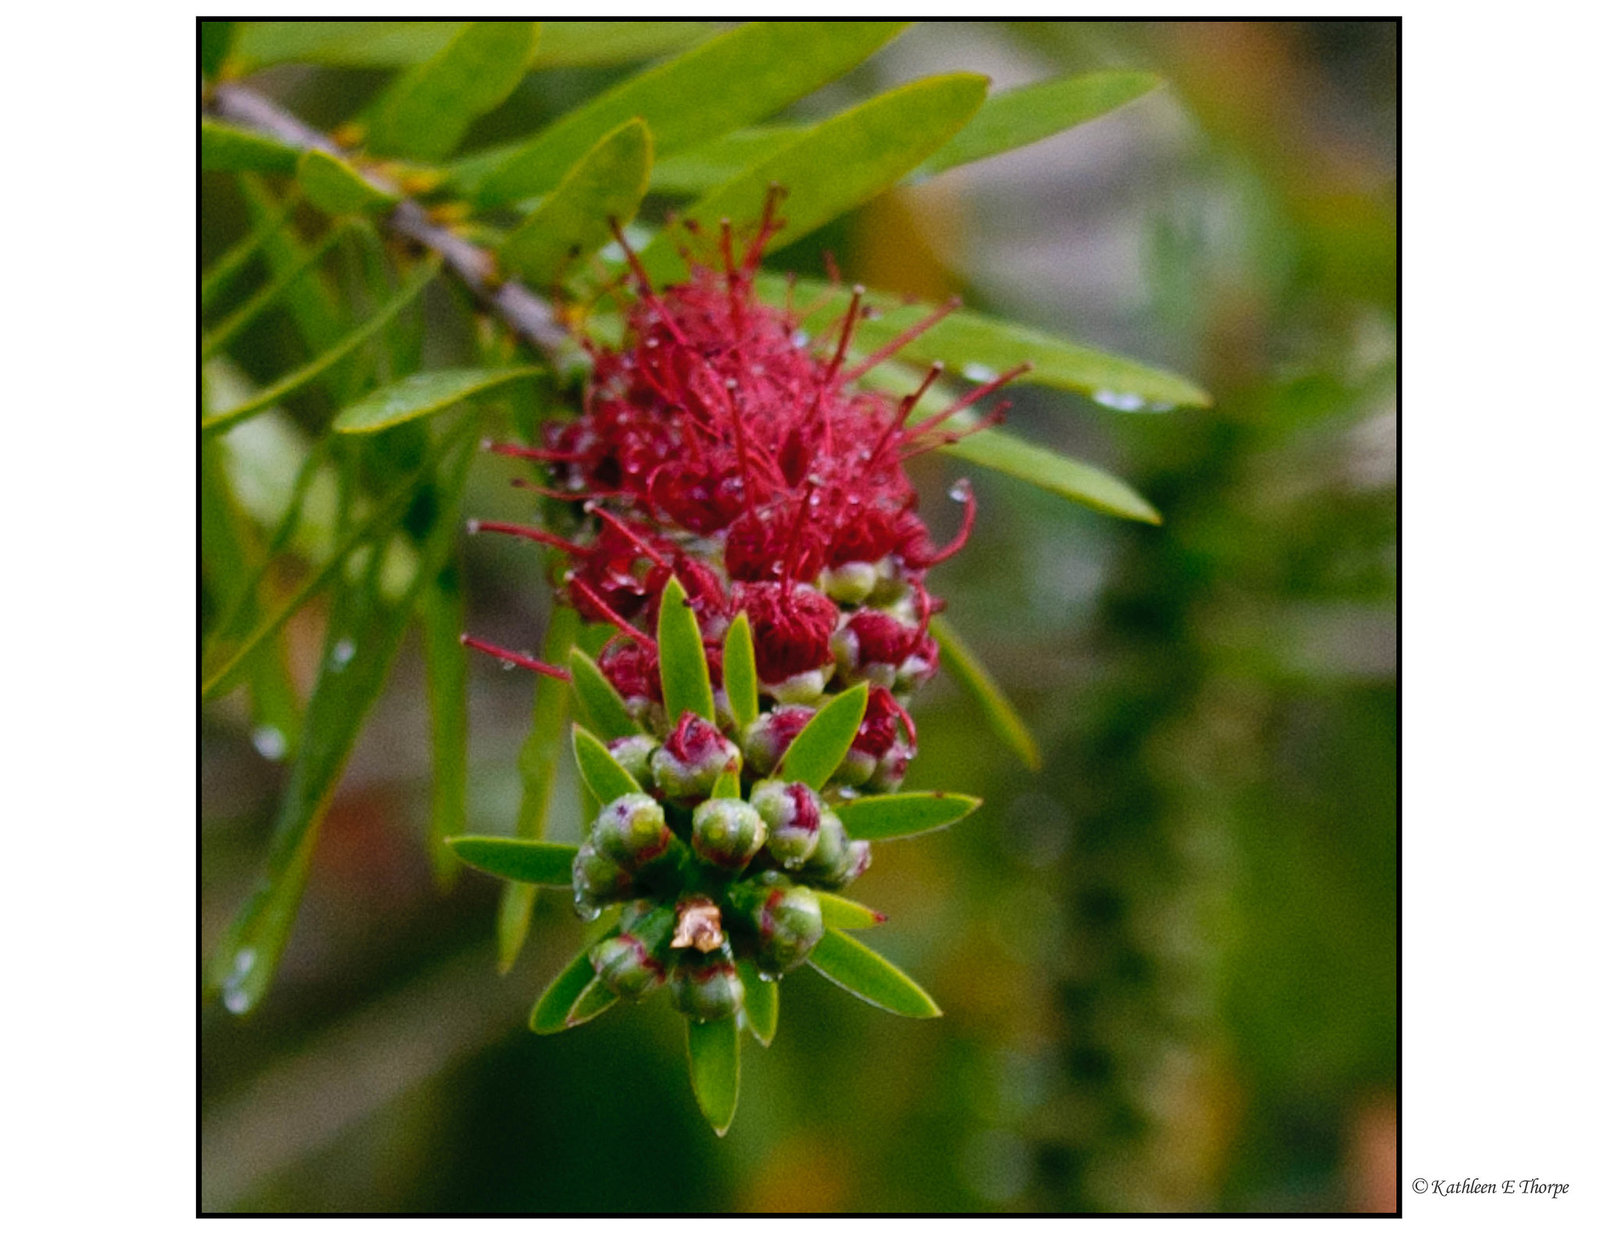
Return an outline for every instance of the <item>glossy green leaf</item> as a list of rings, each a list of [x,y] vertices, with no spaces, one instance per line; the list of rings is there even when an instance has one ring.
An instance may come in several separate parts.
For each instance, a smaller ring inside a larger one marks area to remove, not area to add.
[[[779,983],[775,980],[763,979],[750,959],[737,962],[737,968],[744,990],[743,1012],[745,1024],[756,1039],[765,1047],[770,1047],[777,1031],[779,1010]]]
[[[944,792],[907,792],[854,799],[836,804],[833,808],[851,837],[874,841],[906,837],[947,827],[972,813],[983,801],[974,797]]]
[[[723,678],[730,711],[741,728],[753,722],[759,714],[759,690],[752,635],[747,614],[741,611],[736,617],[725,635],[723,647]]]
[[[306,715],[303,741],[281,798],[264,876],[224,936],[208,974],[208,987],[220,991],[226,1008],[239,1015],[253,1009],[269,986],[293,924],[320,825],[366,716],[382,690],[422,588],[440,568],[454,543],[455,512],[473,452],[461,448],[440,467],[440,511],[427,539],[421,567],[400,597],[386,600],[379,586],[384,554],[375,552],[358,580],[337,590],[331,606],[322,662]]]
[[[372,113],[367,144],[376,152],[434,161],[449,154],[460,142],[472,122],[504,101],[526,73],[538,40],[538,22],[475,22],[464,27],[439,52],[402,76],[379,100]]]
[[[445,844],[447,838],[461,834],[466,826],[468,775],[468,688],[467,651],[459,639],[466,620],[458,566],[452,562],[439,572],[423,596],[420,612],[428,695],[432,784],[427,849],[437,882],[447,888],[458,871],[454,855]]]
[[[686,1019],[691,1083],[700,1109],[719,1136],[725,1135],[732,1122],[738,1102],[740,1063],[740,1044],[736,1019],[730,1017],[708,1022]]]
[[[270,237],[279,232],[289,223],[296,201],[291,197],[288,204],[276,210],[262,213],[246,236],[232,246],[204,272],[200,285],[200,305],[202,312],[208,308],[216,297],[231,284],[233,280],[263,249]]]
[[[574,648],[569,655],[568,665],[572,675],[572,686],[592,730],[606,741],[642,732],[640,725],[628,712],[624,701],[594,661],[582,650]]]
[[[1025,146],[1109,112],[1163,84],[1161,77],[1148,72],[1107,71],[1034,83],[991,96],[966,126],[917,169],[913,179],[922,179],[953,167]]]
[[[1042,769],[1042,759],[1036,742],[1018,712],[998,684],[972,651],[942,616],[935,616],[930,623],[930,630],[939,645],[941,667],[970,692],[991,728],[1031,771]]]
[[[371,433],[444,410],[467,398],[540,372],[538,366],[497,369],[444,369],[412,374],[371,393],[341,411],[333,421],[332,429],[347,434]]]
[[[887,920],[886,915],[862,904],[833,893],[821,890],[813,890],[820,904],[824,923],[829,928],[844,930],[863,930],[878,926]]]
[[[301,152],[296,148],[264,135],[231,126],[203,117],[201,121],[201,168],[208,172],[234,172],[251,171],[272,174],[290,174],[295,171]]]
[[[1161,514],[1125,482],[1094,467],[991,428],[940,448],[943,453],[993,469],[1104,513],[1151,524],[1161,524]]]
[[[600,982],[589,960],[589,950],[585,947],[556,977],[540,996],[531,1013],[529,1027],[537,1034],[557,1033],[578,1025],[578,1021],[569,1021],[582,1005],[594,1003],[590,991],[591,987]]]
[[[1178,375],[1006,321],[965,310],[955,312],[901,348],[896,355],[899,361],[923,364],[943,360],[949,373],[980,383],[1023,363],[1033,367],[1014,381],[1076,391],[1118,411],[1164,411],[1177,406],[1208,406],[1211,398],[1204,390]],[[903,303],[890,293],[869,293],[868,302],[881,311],[876,317],[861,319],[856,330],[855,345],[863,354],[885,345],[929,316],[930,306]],[[817,302],[819,307],[803,325],[815,333],[840,313],[839,299],[823,304],[830,285],[816,281],[800,281],[794,286],[797,303]],[[782,304],[790,289],[787,280],[769,277],[758,280],[759,293],[771,303]]]
[[[323,239],[297,262],[274,277],[202,338],[198,357],[203,362],[228,344],[242,330],[286,295],[305,274],[315,268],[345,233],[342,227],[334,226]]]
[[[769,125],[736,130],[719,136],[656,163],[652,171],[651,192],[661,194],[692,196],[704,193],[736,177],[752,165],[773,155],[806,134],[807,125]]]
[[[844,759],[858,731],[865,713],[868,691],[867,683],[859,683],[824,704],[794,739],[785,753],[779,771],[784,780],[803,782],[819,792]]]
[[[624,64],[653,58],[700,42],[718,32],[723,24],[709,21],[545,21],[534,67]]]
[[[372,316],[323,353],[240,404],[202,419],[200,428],[202,436],[221,432],[250,417],[258,414],[319,378],[339,361],[376,335],[403,309],[410,304],[439,270],[439,259],[435,256],[424,261],[408,281]]]
[[[573,164],[605,134],[635,116],[649,125],[657,154],[662,156],[763,118],[842,74],[899,32],[906,22],[749,22],[627,80],[568,113],[527,142],[459,163],[451,183],[483,205],[506,205],[552,189]]]
[[[896,1014],[916,1018],[938,1017],[942,1012],[927,993],[893,964],[853,938],[829,927],[809,956],[809,964],[825,977],[864,1001]]]
[[[958,130],[983,101],[987,80],[974,74],[953,74],[923,79],[891,90],[813,127],[804,136],[751,167],[691,206],[675,227],[662,231],[640,256],[649,274],[661,283],[676,280],[686,271],[678,246],[690,240],[689,225],[714,228],[723,217],[742,223],[758,220],[773,184],[788,190],[780,211],[787,224],[769,246],[769,252],[790,244],[887,189]]]
[[[585,260],[612,239],[611,225],[624,226],[632,219],[644,197],[649,182],[652,157],[650,132],[642,121],[632,119],[607,134],[574,165],[563,179],[502,243],[498,251],[503,271],[535,286],[547,285]]]
[[[719,774],[713,785],[711,797],[721,799],[733,799],[742,798],[740,773],[736,770],[728,769]]]
[[[572,884],[572,866],[578,850],[574,845],[537,840],[495,836],[461,835],[446,839],[447,844],[462,862],[503,879],[538,885],[565,887]]]
[[[296,170],[297,181],[307,201],[326,214],[333,215],[377,213],[388,210],[397,202],[396,196],[370,181],[353,165],[325,151],[313,148],[304,151],[300,156]]]
[[[596,978],[581,993],[566,1017],[566,1026],[570,1028],[586,1023],[616,1004],[619,998],[602,980]]]
[[[632,775],[615,759],[601,740],[580,725],[574,724],[572,739],[574,753],[579,771],[589,789],[603,805],[626,795],[644,793]]]
[[[517,757],[522,789],[515,832],[519,838],[537,840],[544,836],[557,767],[565,742],[570,697],[569,685],[561,679],[539,674],[535,684],[530,728]],[[536,886],[514,883],[503,888],[497,916],[498,967],[502,975],[511,969],[526,939],[536,898]],[[575,609],[560,605],[551,613],[540,657],[551,665],[558,665],[567,658],[581,623]]]
[[[683,711],[691,712],[704,719],[715,721],[715,709],[705,652],[697,618],[680,583],[673,576],[663,592],[660,605],[657,636],[663,694],[669,724],[675,725]]]

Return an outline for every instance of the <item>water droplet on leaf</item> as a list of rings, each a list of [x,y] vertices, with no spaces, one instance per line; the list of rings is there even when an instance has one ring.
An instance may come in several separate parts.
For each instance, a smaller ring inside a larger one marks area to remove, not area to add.
[[[272,726],[262,726],[255,729],[251,736],[253,744],[260,755],[270,761],[277,761],[282,759],[287,749],[287,740],[280,730]]]

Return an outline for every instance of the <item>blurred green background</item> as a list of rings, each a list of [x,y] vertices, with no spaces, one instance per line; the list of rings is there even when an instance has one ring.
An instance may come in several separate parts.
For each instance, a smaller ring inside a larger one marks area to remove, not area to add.
[[[1026,435],[1124,475],[1166,515],[1160,529],[1100,517],[988,472],[973,477],[981,511],[972,544],[931,580],[963,632],[1001,678],[1043,746],[1045,771],[1031,775],[997,744],[963,694],[940,678],[918,701],[923,747],[907,785],[978,793],[986,807],[952,831],[883,846],[853,893],[891,915],[871,944],[914,972],[946,1010],[941,1021],[910,1023],[864,1006],[807,969],[784,986],[783,1028],[771,1050],[748,1050],[739,1119],[720,1141],[698,1115],[683,1066],[682,1023],[661,1001],[616,1010],[574,1033],[539,1039],[523,1026],[534,996],[577,947],[580,925],[558,897],[540,903],[529,947],[508,978],[493,969],[496,881],[466,872],[447,896],[435,890],[423,850],[429,795],[426,693],[418,648],[407,646],[322,829],[306,900],[274,990],[249,1019],[201,1010],[201,1206],[208,1210],[495,1212],[1393,1210],[1396,1166],[1396,182],[1398,26],[1389,22],[929,23],[919,26],[793,112],[821,115],[894,82],[949,68],[987,72],[998,87],[1101,67],[1153,68],[1169,86],[1087,126],[883,198],[777,256],[775,267],[820,273],[831,252],[848,280],[932,298],[956,290],[971,304],[1191,375],[1214,394],[1212,410],[1122,414],[1055,390],[1018,389],[1010,421]],[[257,872],[285,770],[255,748],[236,700],[202,716],[201,951],[207,954]],[[471,832],[503,832],[515,814],[531,681],[473,665]],[[537,560],[520,546],[480,540],[467,546],[469,628],[516,645],[537,644],[549,603]],[[480,145],[560,111],[629,67],[536,73],[468,141]],[[257,83],[311,120],[347,113],[385,74],[279,67]],[[249,226],[231,179],[202,179],[203,261]],[[953,460],[926,457],[917,479],[937,535],[954,529]],[[468,510],[518,512],[504,460],[475,464]],[[320,634],[314,605],[288,631],[309,675]],[[552,836],[577,837],[576,790],[557,787]],[[250,343],[271,373],[276,342],[266,328]]]

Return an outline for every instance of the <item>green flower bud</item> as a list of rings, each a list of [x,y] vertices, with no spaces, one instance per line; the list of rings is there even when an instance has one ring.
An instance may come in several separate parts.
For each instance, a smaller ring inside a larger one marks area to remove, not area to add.
[[[591,842],[585,842],[579,849],[573,863],[574,908],[582,919],[591,921],[599,917],[602,906],[631,896],[634,886],[633,876],[614,860],[599,852]]]
[[[718,777],[724,772],[740,770],[742,756],[738,746],[721,734],[715,726],[691,713],[685,712],[680,717],[678,726],[664,744],[651,755],[651,769],[656,785],[669,799],[682,800],[703,799],[710,793]]]
[[[742,1006],[744,991],[736,970],[731,950],[725,945],[706,955],[693,950],[680,951],[670,968],[668,982],[673,1002],[680,1011],[698,1021],[713,1021],[733,1016]]]
[[[847,562],[835,568],[825,568],[821,571],[819,582],[824,592],[835,601],[853,605],[863,602],[871,595],[879,580],[877,567],[871,562]]]
[[[674,924],[673,907],[646,902],[633,904],[623,915],[621,932],[596,944],[590,951],[590,961],[602,981],[619,996],[637,1000],[664,981],[666,945]]]
[[[789,745],[814,715],[815,710],[802,706],[779,706],[755,719],[745,730],[742,737],[745,756],[750,768],[759,775],[769,775],[781,760]]]
[[[864,789],[870,794],[885,794],[897,791],[905,778],[910,761],[915,755],[915,749],[901,739],[896,739],[889,749],[878,761],[871,775],[864,784]]]
[[[824,810],[819,829],[817,848],[803,870],[804,878],[808,883],[831,889],[840,889],[851,883],[865,871],[871,862],[871,849],[867,841],[850,841],[836,813]]]
[[[735,869],[744,867],[767,840],[767,826],[755,808],[739,799],[707,799],[694,810],[692,844],[694,850],[701,858],[720,867]]]
[[[637,872],[640,868],[663,855],[671,845],[673,835],[667,825],[662,805],[648,795],[631,792],[603,806],[593,826],[590,841],[594,848],[629,872]]]
[[[761,781],[751,790],[750,803],[767,825],[768,833],[766,845],[769,853],[783,868],[794,869],[802,865],[815,850],[822,809],[821,801],[809,787],[800,782]]]
[[[653,784],[651,772],[651,757],[659,745],[653,737],[641,734],[626,736],[612,740],[607,745],[607,749],[614,759],[647,791]]]
[[[762,689],[781,704],[790,705],[808,705],[816,703],[820,699],[829,680],[835,671],[834,663],[830,661],[820,667],[798,673],[776,683],[762,683]]]
[[[773,978],[794,969],[804,962],[824,932],[820,902],[813,891],[803,886],[797,886],[774,873],[766,873],[760,880],[742,882],[730,888],[725,896],[741,924],[755,939],[753,958],[763,977]]]

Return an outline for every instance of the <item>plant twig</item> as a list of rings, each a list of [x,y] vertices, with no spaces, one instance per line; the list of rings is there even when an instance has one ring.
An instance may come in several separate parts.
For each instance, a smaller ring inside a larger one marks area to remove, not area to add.
[[[569,339],[550,303],[519,282],[499,279],[493,255],[430,219],[423,206],[404,196],[382,222],[391,231],[437,254],[482,304],[489,308],[513,331],[551,358],[563,349]],[[218,118],[265,134],[299,149],[317,149],[345,160],[347,154],[333,140],[256,91],[235,83],[218,83],[210,95],[209,110]],[[360,173],[386,194],[398,196],[398,188],[365,168]]]

